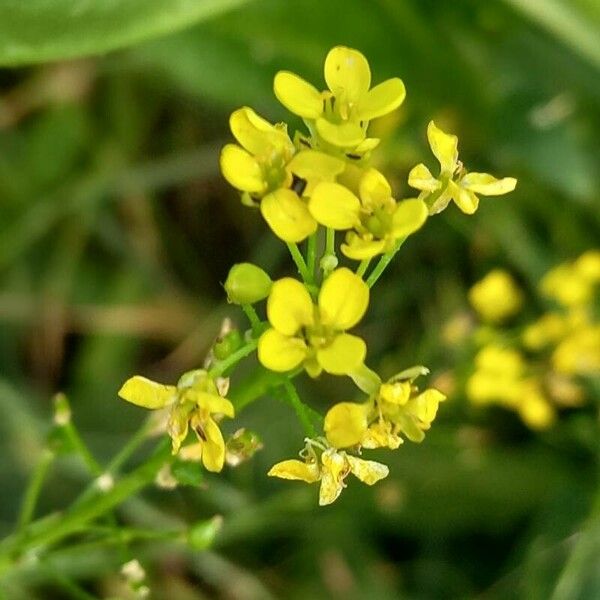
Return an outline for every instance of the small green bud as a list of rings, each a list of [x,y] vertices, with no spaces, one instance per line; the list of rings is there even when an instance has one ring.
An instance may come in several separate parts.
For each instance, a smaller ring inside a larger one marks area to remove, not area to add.
[[[215,342],[213,346],[213,351],[214,357],[218,360],[224,360],[230,356],[234,352],[242,346],[243,340],[239,330],[233,329]]]
[[[194,524],[189,531],[188,536],[188,544],[195,550],[205,550],[211,547],[217,535],[221,529],[223,524],[223,517],[219,515],[215,515],[213,518]]]
[[[230,270],[224,286],[230,302],[236,304],[252,304],[265,298],[269,295],[272,285],[272,281],[268,274],[260,268],[250,263],[240,263],[233,266]]]
[[[262,442],[259,436],[254,432],[241,428],[234,433],[226,442],[226,455],[225,459],[227,464],[233,468],[252,458],[255,453],[263,448]]]

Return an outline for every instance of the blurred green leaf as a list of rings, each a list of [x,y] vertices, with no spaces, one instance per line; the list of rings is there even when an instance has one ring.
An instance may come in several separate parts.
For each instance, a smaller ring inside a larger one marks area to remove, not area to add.
[[[160,0],[119,0],[108,2],[95,2],[87,0],[29,0],[25,2],[10,0],[1,0],[0,5],[0,65],[14,65],[43,62],[101,53],[120,48],[148,39],[170,33],[204,19],[209,18],[248,1],[246,0],[174,0],[167,2]]]
[[[600,8],[597,3],[581,0],[505,0],[526,15],[537,24],[549,31],[583,57],[600,69],[600,45],[598,41],[598,26],[600,26]]]

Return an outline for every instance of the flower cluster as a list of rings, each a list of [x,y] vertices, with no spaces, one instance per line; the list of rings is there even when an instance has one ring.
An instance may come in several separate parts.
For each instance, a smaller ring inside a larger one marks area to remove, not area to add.
[[[556,420],[556,408],[577,406],[584,401],[585,395],[582,378],[600,375],[600,325],[597,314],[597,304],[600,297],[600,251],[590,249],[573,262],[561,264],[547,273],[539,283],[539,293],[550,308],[535,320],[524,316],[516,330],[503,327],[521,311],[524,295],[509,273],[498,270],[492,271],[470,290],[469,300],[483,323],[475,335],[481,346],[475,357],[475,369],[466,382],[466,394],[474,404],[496,403],[517,412],[525,423],[536,430],[546,428]]]
[[[229,125],[236,142],[225,145],[219,162],[225,179],[240,192],[243,206],[258,209],[272,232],[286,244],[299,274],[274,280],[258,266],[244,262],[233,266],[224,285],[229,301],[241,307],[252,325],[244,335],[228,325],[212,348],[206,369],[186,374],[176,387],[160,385],[138,376],[128,380],[119,393],[125,400],[154,410],[169,406],[167,426],[174,452],[184,459],[201,460],[208,471],[219,471],[227,460],[232,466],[261,446],[256,437],[235,434],[226,445],[217,424],[220,416],[234,417],[234,405],[224,397],[222,374],[229,374],[239,361],[255,351],[263,368],[260,389],[281,390],[301,420],[307,434],[299,459],[283,460],[272,467],[269,476],[320,484],[319,504],[330,504],[339,496],[350,473],[370,486],[388,475],[387,466],[358,456],[364,451],[378,448],[397,449],[405,439],[420,443],[436,416],[439,404],[446,397],[434,388],[419,390],[415,380],[428,372],[423,366],[405,370],[385,382],[366,365],[367,343],[352,332],[367,312],[373,285],[406,239],[453,200],[464,213],[471,214],[477,209],[479,195],[499,195],[513,190],[517,181],[511,178],[497,179],[485,173],[468,173],[458,160],[458,138],[444,132],[431,121],[426,132],[433,153],[441,165],[437,178],[422,163],[411,169],[408,184],[419,191],[418,197],[404,198],[395,193],[386,177],[368,162],[380,139],[369,136],[369,123],[398,109],[405,97],[404,83],[396,77],[371,86],[371,70],[365,57],[357,50],[339,46],[328,52],[323,69],[327,90],[321,91],[295,74],[284,70],[274,76],[274,93],[280,103],[303,120],[307,130],[290,135],[286,123],[271,124],[248,106],[233,111]],[[332,404],[324,418],[302,402],[292,382],[303,371],[313,378],[326,374],[351,378],[363,399]],[[195,433],[195,442],[186,445],[188,431]],[[266,300],[265,320],[258,304]],[[379,261],[369,273],[370,261],[379,256]],[[336,246],[336,233],[340,232],[344,239]],[[344,267],[338,260],[349,259]]]

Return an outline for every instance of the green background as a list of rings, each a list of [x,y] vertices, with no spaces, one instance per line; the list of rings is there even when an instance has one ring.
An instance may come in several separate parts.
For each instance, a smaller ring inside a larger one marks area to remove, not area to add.
[[[462,161],[473,170],[519,178],[518,190],[506,197],[483,200],[476,216],[466,218],[453,206],[409,240],[376,288],[370,310],[358,330],[369,343],[369,363],[386,375],[420,362],[431,367],[434,377],[454,366],[439,338],[444,322],[466,307],[466,289],[492,267],[504,266],[530,291],[549,267],[600,243],[600,4],[595,0],[293,0],[106,0],[0,0],[0,301],[0,530],[9,533],[18,510],[18,500],[51,423],[51,395],[64,390],[71,400],[76,424],[95,453],[105,460],[121,447],[146,415],[116,398],[120,384],[135,372],[173,383],[181,372],[200,365],[226,314],[243,324],[243,316],[225,304],[222,283],[231,264],[250,259],[277,276],[293,272],[284,247],[271,237],[258,213],[247,210],[218,174],[218,152],[230,138],[226,122],[232,109],[249,104],[272,121],[289,118],[272,94],[272,76],[283,67],[321,85],[322,60],[336,43],[358,48],[370,59],[374,82],[399,75],[408,91],[396,128],[375,158],[393,182],[399,197],[410,195],[405,176],[417,162],[432,163],[424,132],[431,117],[459,135]],[[203,489],[152,490],[121,508],[123,522],[147,528],[223,515],[226,523],[212,550],[200,553],[176,545],[148,544],[138,547],[156,598],[184,600],[195,598],[467,598],[590,599],[600,597],[600,517],[598,513],[598,416],[592,407],[566,414],[552,431],[534,435],[504,411],[476,412],[458,398],[444,405],[425,443],[373,454],[391,466],[391,477],[372,489],[353,482],[332,508],[316,507],[316,488],[267,479],[268,466],[297,452],[303,434],[288,406],[268,397],[245,410],[235,422],[258,431],[266,446],[249,464],[206,479]],[[110,552],[70,553],[66,549],[46,568],[34,568],[7,588],[8,598],[64,598],[52,571],[75,578],[96,598],[115,596],[121,556]],[[87,481],[78,460],[65,458],[56,467],[41,499],[41,512],[63,508]],[[301,385],[302,397],[323,412],[330,402],[353,398],[352,386],[331,377]],[[525,309],[533,315],[539,307],[533,300]]]

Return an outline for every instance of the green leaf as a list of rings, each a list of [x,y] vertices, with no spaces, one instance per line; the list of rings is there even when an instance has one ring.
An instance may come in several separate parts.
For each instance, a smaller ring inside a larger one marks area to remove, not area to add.
[[[96,2],[88,0],[0,0],[0,65],[16,65],[42,62],[102,53],[121,48],[146,40],[173,32],[246,3],[248,0],[137,0],[113,0],[109,2]]]

